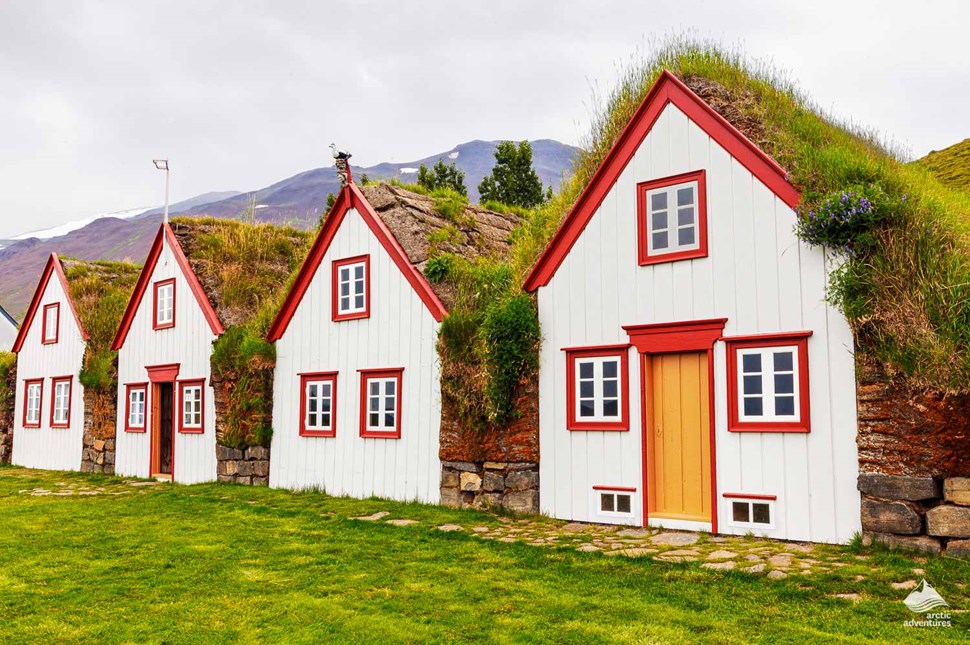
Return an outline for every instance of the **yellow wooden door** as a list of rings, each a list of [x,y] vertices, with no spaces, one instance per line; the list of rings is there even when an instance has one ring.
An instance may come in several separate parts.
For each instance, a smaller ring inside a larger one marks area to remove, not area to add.
[[[647,408],[647,424],[646,431],[648,516],[652,518],[711,522],[711,460],[708,358],[707,353],[658,354],[645,359],[645,401]]]

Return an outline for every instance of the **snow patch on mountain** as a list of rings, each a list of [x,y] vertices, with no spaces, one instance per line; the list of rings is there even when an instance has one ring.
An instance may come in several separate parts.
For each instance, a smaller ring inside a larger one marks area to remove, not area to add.
[[[99,214],[75,221],[65,223],[54,227],[28,232],[9,238],[9,241],[16,241],[34,238],[45,240],[65,235],[88,225],[99,219],[104,218],[131,219],[157,207],[143,207],[138,208]]]

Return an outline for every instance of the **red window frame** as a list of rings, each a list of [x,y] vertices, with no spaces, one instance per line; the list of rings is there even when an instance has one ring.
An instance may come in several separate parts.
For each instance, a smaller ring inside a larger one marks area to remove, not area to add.
[[[564,348],[567,364],[566,379],[567,431],[630,431],[629,397],[629,344],[623,345],[613,345]],[[576,363],[578,358],[616,357],[620,359],[619,373],[620,419],[616,421],[582,421],[577,417],[576,406]]]
[[[165,279],[166,280],[156,281],[153,285],[153,329],[156,330],[174,328],[176,319],[176,297],[175,278]],[[168,285],[172,285],[172,318],[170,322],[164,323],[159,323],[158,316],[159,312],[158,307],[158,295],[160,288]]]
[[[637,184],[637,232],[638,262],[641,266],[708,257],[708,229],[706,183],[706,171],[703,169],[643,182]],[[648,211],[646,196],[649,191],[694,181],[698,184],[696,209],[698,244],[698,249],[651,255],[649,251],[648,239],[650,234]]]
[[[56,344],[59,339],[60,317],[60,303],[52,303],[44,306],[43,310],[42,327],[42,344],[46,345],[51,344]],[[47,325],[48,311],[53,309],[56,312],[55,317],[55,332],[53,338],[47,337]]]
[[[41,424],[43,404],[44,378],[36,379],[24,379],[24,392],[22,418],[24,428],[40,428]],[[27,419],[28,403],[28,395],[29,386],[33,384],[40,384],[40,389],[38,405],[37,423],[28,423]]]
[[[734,432],[776,432],[807,433],[811,431],[808,347],[808,339],[812,334],[811,330],[787,333],[732,337],[723,338],[727,348],[727,363],[728,377],[727,382],[728,404],[728,430]],[[796,384],[799,400],[799,421],[770,421],[756,422],[740,420],[740,401],[738,371],[738,351],[742,349],[765,349],[783,346],[795,346],[798,365],[798,380]]]
[[[67,376],[52,377],[51,380],[52,385],[51,390],[50,419],[50,427],[60,429],[69,428],[71,424],[71,420],[73,388],[73,376],[69,375]],[[67,418],[65,422],[56,424],[54,416],[55,414],[57,385],[64,382],[68,382]]]
[[[369,318],[370,312],[371,279],[370,270],[370,255],[366,254],[332,261],[332,321],[339,321]],[[364,263],[364,274],[365,285],[364,298],[365,302],[363,311],[341,314],[339,310],[339,271],[342,266]]]
[[[403,405],[403,367],[397,368],[365,369],[357,370],[360,374],[360,401],[359,436],[366,438],[401,439],[401,425]],[[396,408],[395,427],[393,431],[378,431],[368,430],[367,422],[368,406],[368,390],[367,386],[369,381],[378,378],[396,378]]]
[[[337,371],[300,374],[300,410],[299,435],[306,437],[336,437],[337,404]],[[306,391],[308,382],[330,381],[331,385],[331,414],[330,430],[312,429],[306,427],[307,411],[307,398]]]
[[[205,429],[205,379],[187,379],[178,381],[178,402],[177,406],[178,420],[178,432],[185,434],[203,434]],[[184,426],[184,392],[187,387],[200,387],[200,426]]]
[[[148,383],[131,383],[126,385],[125,403],[124,432],[143,433],[147,431],[148,411]],[[139,390],[144,391],[144,403],[143,420],[141,426],[134,426],[130,425],[130,416],[131,392]]]

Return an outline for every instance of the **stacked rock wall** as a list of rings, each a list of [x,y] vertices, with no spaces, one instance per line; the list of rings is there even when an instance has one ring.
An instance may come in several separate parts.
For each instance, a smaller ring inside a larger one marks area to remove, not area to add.
[[[217,462],[217,481],[259,486],[267,486],[270,464],[269,460],[270,452],[268,448],[260,446],[255,446],[244,449],[236,449],[217,444],[216,448]]]
[[[970,557],[970,397],[917,392],[895,383],[878,370],[869,366],[860,370],[858,390],[859,422],[858,440],[860,471],[858,487],[862,495],[862,526],[866,542],[879,541],[895,547],[909,548],[961,557]]]
[[[499,507],[520,513],[537,513],[539,509],[539,482],[538,397],[537,383],[533,381],[520,384],[515,407],[519,416],[509,425],[480,431],[464,428],[447,406],[443,408],[439,455],[442,462],[441,483],[441,504],[454,507]]]
[[[17,380],[16,367],[13,367],[8,374],[6,383],[0,383],[0,388],[4,389],[3,395],[0,399],[0,464],[10,464],[12,456],[12,445],[14,424],[15,397]]]
[[[81,466],[81,472],[115,473],[115,449],[117,409],[116,390],[110,393],[98,392],[90,388],[84,388],[84,424]]]

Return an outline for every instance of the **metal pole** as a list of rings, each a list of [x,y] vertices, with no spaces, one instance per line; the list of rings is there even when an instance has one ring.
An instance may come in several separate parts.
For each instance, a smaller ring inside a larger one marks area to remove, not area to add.
[[[166,170],[165,195],[164,218],[164,222],[167,224],[169,220],[169,175],[170,173],[167,161],[166,164]]]

